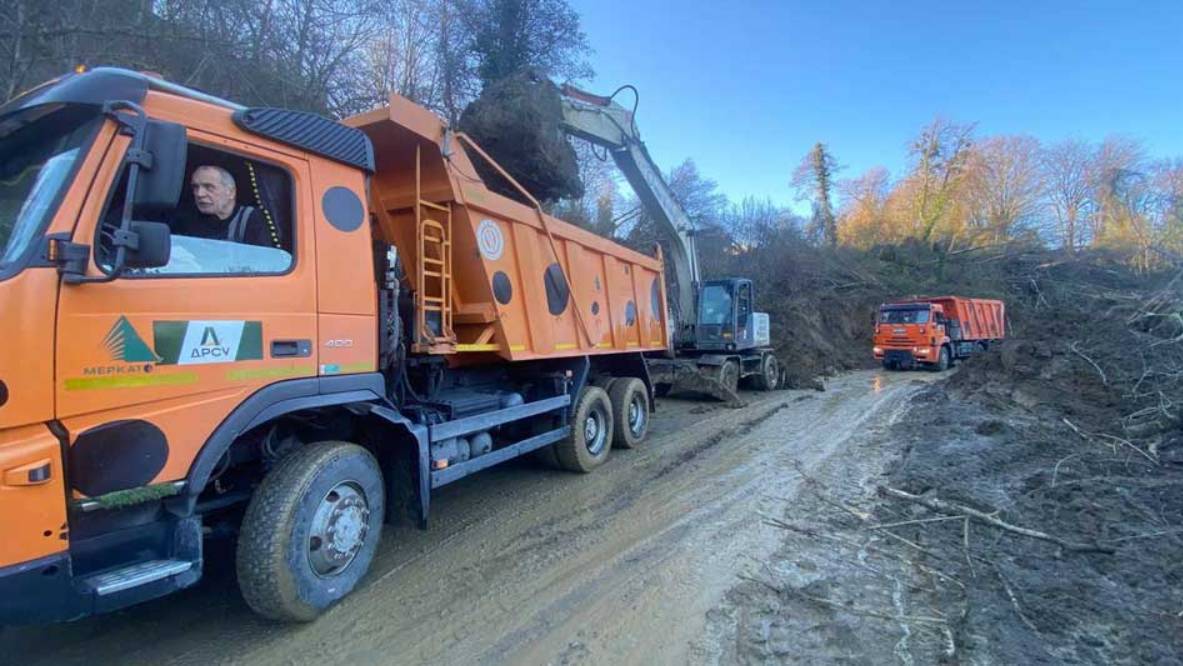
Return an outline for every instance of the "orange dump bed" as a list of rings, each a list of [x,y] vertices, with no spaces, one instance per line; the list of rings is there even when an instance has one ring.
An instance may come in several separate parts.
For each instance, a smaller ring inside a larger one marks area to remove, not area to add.
[[[660,256],[649,257],[543,213],[537,206],[520,203],[489,190],[472,163],[480,157],[479,148],[465,137],[452,132],[431,112],[395,95],[388,106],[344,121],[368,134],[374,146],[376,166],[370,189],[370,209],[377,219],[378,235],[395,245],[416,298],[417,324],[412,352],[453,355],[458,363],[469,354],[476,361],[494,356],[512,360],[664,349],[668,343],[663,265]]]
[[[999,300],[966,298],[951,296],[925,297],[917,300],[941,305],[947,318],[956,320],[960,323],[962,340],[997,340],[1005,337],[1005,304]]]

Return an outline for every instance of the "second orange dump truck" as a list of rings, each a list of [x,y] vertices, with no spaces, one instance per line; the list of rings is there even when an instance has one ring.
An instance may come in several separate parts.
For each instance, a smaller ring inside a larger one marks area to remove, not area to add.
[[[876,313],[873,354],[887,369],[922,367],[944,370],[957,360],[987,349],[989,345],[1005,337],[1005,306],[1002,301],[951,296],[920,297],[883,304]]]
[[[384,522],[406,517],[426,528],[432,491],[497,463],[534,452],[565,469],[588,473],[614,449],[637,447],[646,436],[654,390],[643,355],[671,346],[662,259],[638,253],[490,191],[473,168],[481,149],[426,110],[396,96],[388,106],[341,123],[297,111],[244,107],[164,80],[120,69],[98,69],[53,80],[0,107],[0,313],[5,325],[0,374],[0,624],[66,620],[136,604],[192,585],[201,577],[205,536],[237,533],[237,573],[244,598],[259,614],[282,620],[309,621],[353,589],[372,563]]]

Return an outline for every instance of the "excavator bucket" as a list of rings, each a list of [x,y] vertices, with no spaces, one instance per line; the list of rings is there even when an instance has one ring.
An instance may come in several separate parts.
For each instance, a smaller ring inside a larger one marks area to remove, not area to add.
[[[690,359],[649,359],[648,364],[652,381],[657,385],[668,385],[671,392],[694,392],[708,395],[724,403],[728,407],[735,409],[747,405],[736,391],[731,388],[723,376],[723,366],[701,365]]]

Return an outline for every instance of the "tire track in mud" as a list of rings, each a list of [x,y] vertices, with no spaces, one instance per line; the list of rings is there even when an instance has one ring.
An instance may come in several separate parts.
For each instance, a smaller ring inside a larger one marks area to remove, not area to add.
[[[19,629],[12,638],[0,633],[0,650],[25,657],[25,663],[351,663],[502,662],[518,663],[695,660],[706,617],[749,559],[774,550],[781,536],[759,523],[770,496],[791,497],[799,484],[784,462],[798,457],[807,468],[843,452],[843,443],[856,429],[900,413],[900,399],[916,391],[908,375],[859,372],[832,379],[827,393],[795,391],[745,395],[750,404],[734,411],[698,401],[662,400],[652,423],[652,438],[640,450],[615,452],[595,474],[577,475],[541,469],[528,463],[508,463],[448,487],[433,500],[432,528],[425,532],[402,527],[386,531],[372,572],[354,594],[313,624],[295,627],[274,625],[254,618],[239,598],[232,576],[213,574],[196,589],[114,615],[53,627]]]

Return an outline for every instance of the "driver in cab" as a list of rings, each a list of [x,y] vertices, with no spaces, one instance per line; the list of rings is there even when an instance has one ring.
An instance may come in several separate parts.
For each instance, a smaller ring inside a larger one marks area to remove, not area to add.
[[[275,248],[281,247],[277,231],[257,208],[247,205],[238,205],[236,182],[230,172],[218,166],[204,165],[195,169],[190,180],[196,211],[184,210],[171,225],[173,234]]]

